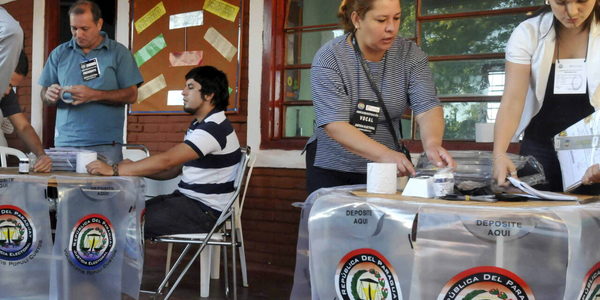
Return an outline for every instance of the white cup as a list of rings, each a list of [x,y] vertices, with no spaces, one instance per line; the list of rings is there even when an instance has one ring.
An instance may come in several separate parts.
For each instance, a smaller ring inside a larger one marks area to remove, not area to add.
[[[77,153],[76,172],[79,173],[87,173],[86,165],[93,161],[97,160],[97,153],[92,151],[83,151]]]
[[[367,193],[395,194],[397,190],[397,165],[394,163],[367,163]]]

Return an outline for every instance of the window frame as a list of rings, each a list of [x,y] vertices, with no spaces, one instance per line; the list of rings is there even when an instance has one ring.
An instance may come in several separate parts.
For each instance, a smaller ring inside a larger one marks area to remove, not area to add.
[[[262,79],[263,87],[261,91],[261,148],[270,149],[295,150],[302,149],[308,138],[304,137],[285,137],[285,107],[300,106],[312,106],[312,101],[299,100],[295,101],[285,101],[285,71],[291,69],[310,69],[310,64],[300,64],[286,66],[286,34],[338,29],[342,28],[337,24],[330,24],[303,26],[285,27],[287,16],[286,5],[291,0],[264,0],[263,66]],[[415,37],[411,39],[421,46],[422,26],[424,22],[440,20],[452,20],[464,18],[527,13],[535,11],[543,6],[532,6],[503,9],[432,15],[421,15],[422,0],[414,0],[416,5]],[[448,61],[499,59],[504,59],[505,53],[496,53],[429,56],[429,62]],[[477,143],[473,140],[444,140],[445,147],[452,150],[492,150],[492,143]],[[441,102],[500,102],[501,96],[495,95],[488,96],[447,96],[439,97]],[[421,141],[416,138],[415,131],[417,127],[413,115],[412,120],[412,137],[404,139],[411,150],[417,152],[422,151]],[[509,149],[514,149],[518,146],[514,142]]]

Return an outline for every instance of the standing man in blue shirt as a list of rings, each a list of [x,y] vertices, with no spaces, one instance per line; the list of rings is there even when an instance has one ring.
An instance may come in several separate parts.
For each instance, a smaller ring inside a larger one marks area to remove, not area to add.
[[[47,105],[57,105],[55,136],[55,146],[82,148],[98,152],[110,164],[122,161],[123,126],[125,118],[123,109],[125,105],[134,103],[137,98],[137,89],[143,80],[131,53],[126,47],[111,39],[101,30],[103,23],[100,10],[96,3],[86,0],[81,0],[74,3],[69,10],[70,26],[73,38],[54,49],[48,59],[38,83],[43,86],[41,97]]]

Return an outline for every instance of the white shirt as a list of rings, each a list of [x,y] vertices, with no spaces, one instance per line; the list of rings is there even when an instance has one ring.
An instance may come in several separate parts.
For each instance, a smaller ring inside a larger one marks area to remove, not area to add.
[[[513,63],[531,65],[530,82],[521,119],[515,136],[519,136],[525,129],[531,120],[540,110],[542,106],[555,49],[555,31],[553,27],[553,13],[546,13],[524,21],[514,30],[506,46],[506,60]],[[600,51],[596,50],[600,48],[600,27],[594,18],[590,29],[587,53],[587,73],[588,93],[590,97],[590,103],[597,111],[600,107]]]

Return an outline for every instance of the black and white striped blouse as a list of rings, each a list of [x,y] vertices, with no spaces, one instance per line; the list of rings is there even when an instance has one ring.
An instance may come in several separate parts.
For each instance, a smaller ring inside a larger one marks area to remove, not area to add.
[[[348,172],[365,173],[367,160],[350,152],[326,134],[323,127],[329,123],[338,121],[349,122],[359,99],[378,102],[377,98],[363,70],[358,56],[350,43],[347,34],[327,42],[315,55],[311,70],[311,83],[316,122],[315,132],[310,141],[317,140],[317,152],[315,160],[315,166],[327,169]],[[392,124],[399,138],[399,122],[402,114],[409,105],[415,114],[420,114],[440,105],[434,86],[431,69],[429,68],[427,56],[414,42],[398,37],[380,62],[367,62],[373,77],[381,92],[386,106],[392,119]],[[395,146],[384,116],[380,112],[376,133],[370,134],[371,138],[394,150]]]

